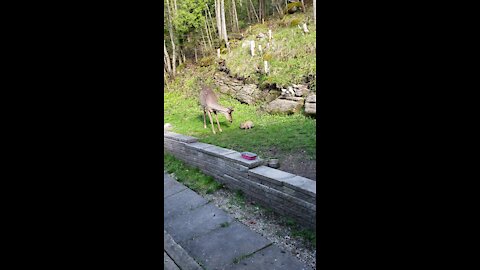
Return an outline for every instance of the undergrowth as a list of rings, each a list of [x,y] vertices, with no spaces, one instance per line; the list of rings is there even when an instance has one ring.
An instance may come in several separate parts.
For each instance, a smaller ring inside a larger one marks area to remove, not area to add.
[[[288,227],[290,228],[292,236],[295,237],[300,238],[304,240],[315,248],[316,248],[316,231],[311,229],[309,229],[302,227],[296,222],[293,219],[289,218],[285,218],[284,220],[284,224]]]
[[[221,56],[226,59],[226,64],[233,74],[252,79],[256,83],[263,85],[274,83],[284,88],[292,84],[304,83],[307,76],[316,76],[316,28],[314,24],[308,24],[308,20],[303,13],[297,13],[285,16],[283,19],[273,20],[266,24],[256,24],[246,31],[246,37],[236,47],[232,48],[231,53]],[[263,69],[265,60],[269,61],[270,73],[266,75],[259,74],[256,69]],[[255,40],[255,56],[251,58],[249,40]],[[309,33],[306,34],[298,27],[307,22]],[[268,30],[272,28],[273,36],[273,43],[268,41]],[[264,33],[267,37],[262,39],[256,38],[259,33]],[[259,52],[259,45],[262,45],[262,52]],[[314,81],[311,87],[315,88]]]
[[[213,177],[208,176],[203,173],[198,169],[187,165],[170,154],[164,152],[164,169],[169,173],[174,173],[178,181],[186,186],[191,189],[199,193],[204,194],[209,194],[214,192],[222,188],[222,184],[215,181]]]

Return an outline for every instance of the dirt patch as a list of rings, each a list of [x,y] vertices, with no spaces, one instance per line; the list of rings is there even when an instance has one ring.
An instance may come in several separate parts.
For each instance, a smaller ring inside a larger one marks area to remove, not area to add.
[[[316,181],[316,160],[309,159],[303,150],[298,153],[283,153],[279,152],[275,149],[273,149],[268,151],[268,155],[274,157],[278,158],[280,166],[278,169],[284,171],[301,176],[308,178],[312,180]]]
[[[316,160],[309,160],[304,157],[296,155],[287,155],[279,160],[280,164],[280,168],[279,169],[287,172],[305,177],[310,179],[316,181]]]

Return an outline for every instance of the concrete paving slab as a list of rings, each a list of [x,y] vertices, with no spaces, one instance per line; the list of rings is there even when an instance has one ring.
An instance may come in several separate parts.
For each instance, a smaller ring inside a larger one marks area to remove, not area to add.
[[[176,242],[180,244],[195,237],[198,237],[222,226],[227,226],[226,222],[230,223],[235,220],[222,210],[211,204],[206,204],[191,211],[186,214],[167,219],[164,223],[165,230],[174,238]]]
[[[183,248],[198,262],[202,263],[208,270],[223,269],[230,269],[226,267],[233,264],[234,260],[253,253],[271,244],[270,241],[258,234],[252,231],[242,224],[236,221],[227,227],[222,227],[192,240],[187,241],[182,244]]]
[[[186,189],[187,189],[187,187],[180,183],[170,178],[170,176],[165,177],[164,175],[164,179],[169,178],[168,180],[164,180],[164,198],[171,196],[177,193]]]
[[[257,270],[261,269],[278,270],[311,270],[312,268],[307,266],[301,262],[293,256],[283,251],[275,246],[273,245],[261,250],[250,256],[241,260],[237,263],[234,263],[225,269],[239,270],[237,269],[248,270]]]
[[[173,195],[168,197],[164,198],[164,223],[168,219],[172,218],[175,216],[184,214],[198,207],[207,203],[207,200],[203,198],[199,195],[189,189],[186,189]]]
[[[176,264],[175,266],[175,264],[171,258],[164,252],[164,270],[180,270]]]
[[[166,252],[168,257],[182,270],[203,270],[190,256],[181,246],[177,244],[169,234],[164,230],[164,253]],[[165,259],[165,253],[164,256]]]

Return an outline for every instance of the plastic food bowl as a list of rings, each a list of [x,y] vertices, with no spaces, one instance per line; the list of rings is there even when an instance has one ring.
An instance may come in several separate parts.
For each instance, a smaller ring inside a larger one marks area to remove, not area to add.
[[[257,157],[258,156],[254,153],[248,152],[242,152],[241,155],[242,158],[249,160],[255,160]]]

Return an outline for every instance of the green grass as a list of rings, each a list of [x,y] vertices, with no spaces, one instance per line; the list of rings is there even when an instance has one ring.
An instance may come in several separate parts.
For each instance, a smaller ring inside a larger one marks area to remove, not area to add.
[[[287,115],[270,115],[260,111],[258,106],[242,104],[234,99],[226,96],[220,97],[220,105],[234,107],[233,118],[233,124],[229,123],[223,115],[219,114],[218,118],[223,132],[219,132],[214,118],[216,134],[212,133],[211,125],[207,114],[207,128],[203,128],[203,113],[196,98],[185,94],[179,94],[175,92],[165,92],[164,97],[164,123],[171,123],[173,127],[173,132],[196,137],[199,141],[242,152],[247,151],[256,153],[261,158],[269,158],[294,153],[303,152],[307,158],[316,160],[316,119],[310,118],[301,114]],[[239,128],[240,123],[249,120],[253,121],[255,127],[249,130],[244,130]],[[198,93],[199,89],[191,91]]]
[[[242,255],[233,259],[233,263],[236,264],[237,264],[242,260],[252,256],[255,253],[253,253],[246,255]]]
[[[245,196],[243,192],[239,190],[236,190],[233,197],[229,200],[229,202],[230,204],[238,206],[243,209],[245,208],[246,200]]]
[[[225,223],[221,223],[220,225],[222,228],[227,227],[231,224],[228,222],[223,222]]]
[[[164,152],[164,169],[169,173],[174,173],[178,181],[184,184],[191,189],[199,193],[204,194],[209,194],[214,192],[222,188],[222,184],[219,183],[214,180],[213,177],[203,174],[200,170],[184,164],[183,162],[177,159],[172,155]]]
[[[307,229],[302,227],[296,222],[293,219],[289,218],[285,218],[284,220],[284,224],[288,227],[290,228],[293,237],[301,238],[314,247],[316,247],[316,231],[311,229]]]

